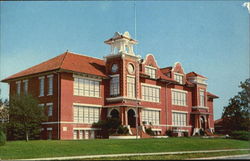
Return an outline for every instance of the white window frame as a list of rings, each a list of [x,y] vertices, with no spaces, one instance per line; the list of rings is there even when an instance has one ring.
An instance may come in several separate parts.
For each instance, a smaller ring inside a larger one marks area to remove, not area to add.
[[[16,89],[17,95],[20,95],[21,91],[21,81],[17,81],[16,84]]]
[[[132,76],[127,75],[127,97],[130,98],[135,98],[136,92],[135,85],[136,81],[135,83],[135,78],[136,77]],[[131,81],[132,79],[133,81],[134,82]]]
[[[141,83],[142,100],[144,101],[153,102],[160,102],[160,95],[161,87],[159,86],[149,84]]]
[[[73,108],[73,117],[74,123],[81,123],[88,124],[92,124],[99,121],[100,117],[100,107],[98,106],[99,107],[93,106],[89,106],[75,105],[74,103]]]
[[[111,78],[110,83],[110,96],[116,96],[120,94],[120,78],[119,74],[115,74],[117,75],[110,75]]]
[[[74,75],[74,95],[77,96],[94,97],[100,97],[101,92],[100,91],[100,84],[101,80],[99,79],[90,78],[81,76],[78,76]]]
[[[187,106],[187,100],[188,92],[183,90],[175,89],[171,89],[171,95],[172,105],[183,106]]]
[[[172,111],[172,125],[175,126],[187,126],[187,112],[184,112]]]
[[[48,109],[48,116],[52,116],[53,114],[53,103],[47,103],[46,105]]]
[[[183,84],[184,84],[183,80],[184,82],[184,75],[179,73],[174,72],[174,81],[175,79],[178,83]]]
[[[205,107],[205,90],[204,89],[200,89],[199,92],[199,94],[200,102],[199,102],[201,107]]]
[[[39,77],[39,97],[44,96],[44,86],[45,76],[41,76],[43,77]]]
[[[146,122],[146,125],[149,125],[151,123],[153,125],[160,125],[160,112],[161,112],[160,110],[146,109],[142,109],[142,122]]]
[[[152,78],[155,79],[156,78],[156,74],[157,68],[150,66],[145,65],[145,73],[149,75],[151,79]]]
[[[53,75],[49,75],[47,76],[48,80],[48,94],[46,95],[53,95]]]
[[[27,94],[28,92],[28,80],[23,80],[23,84],[24,94]]]

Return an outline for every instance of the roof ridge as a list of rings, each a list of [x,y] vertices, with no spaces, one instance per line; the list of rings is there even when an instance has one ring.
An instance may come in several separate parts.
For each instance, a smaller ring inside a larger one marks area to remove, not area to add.
[[[67,51],[68,53],[77,55],[91,58],[97,59],[103,61],[105,60],[100,58],[90,56],[83,54],[73,52],[69,51]]]
[[[161,68],[160,69],[172,68],[172,66],[170,66]]]

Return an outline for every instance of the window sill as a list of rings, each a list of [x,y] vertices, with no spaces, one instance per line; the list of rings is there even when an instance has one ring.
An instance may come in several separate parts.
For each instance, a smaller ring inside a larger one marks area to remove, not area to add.
[[[140,101],[152,103],[156,103],[160,104],[162,102],[158,101],[160,102],[149,101],[141,99],[143,100]]]
[[[96,96],[88,96],[80,95],[76,95],[74,94],[73,96],[85,97],[98,98],[103,98],[99,96],[98,97]]]

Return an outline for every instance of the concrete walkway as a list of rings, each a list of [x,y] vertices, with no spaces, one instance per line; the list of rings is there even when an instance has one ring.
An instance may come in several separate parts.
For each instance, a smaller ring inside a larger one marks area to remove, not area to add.
[[[243,160],[241,159],[248,160],[250,159],[250,154],[245,154],[241,155],[236,155],[222,156],[213,157],[199,158],[193,158],[189,160],[229,160],[234,159],[232,160],[238,159]]]
[[[224,150],[211,150],[193,151],[189,151],[171,152],[166,152],[148,153],[136,153],[118,154],[112,154],[96,155],[92,155],[74,156],[60,157],[42,158],[23,159],[17,159],[20,160],[62,160],[79,159],[98,158],[113,157],[118,157],[135,156],[146,156],[151,155],[149,156],[156,155],[168,155],[181,154],[198,153],[203,153],[220,152],[237,151],[243,151],[250,150],[250,149],[226,149]]]

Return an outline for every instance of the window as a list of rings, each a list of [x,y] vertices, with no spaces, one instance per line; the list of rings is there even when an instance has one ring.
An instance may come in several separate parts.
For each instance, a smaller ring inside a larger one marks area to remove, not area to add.
[[[159,102],[160,100],[160,87],[156,86],[155,87],[153,86],[142,85],[142,99],[146,101],[155,102]]]
[[[53,95],[53,75],[46,76],[48,77],[48,95]]]
[[[53,103],[48,103],[47,105],[46,103],[48,110],[48,116],[52,116],[53,114]]]
[[[187,105],[187,101],[186,96],[187,98],[187,93],[185,91],[177,90],[172,90],[172,104],[174,105],[185,106]]]
[[[77,138],[78,131],[76,130],[74,130],[73,135],[73,139],[76,140]]]
[[[74,95],[81,96],[98,97],[100,96],[100,88],[99,81],[85,78],[82,78],[74,77]]]
[[[178,73],[174,73],[174,80],[175,80],[181,84],[183,84],[183,75]]]
[[[156,68],[148,66],[145,66],[145,73],[149,75],[151,79],[152,78],[156,78]]]
[[[116,96],[120,94],[119,91],[119,75],[115,75],[117,76],[110,76],[112,77],[110,83],[110,95],[112,96]]]
[[[39,77],[39,86],[40,92],[39,96],[44,96],[44,78],[46,77],[42,76],[44,77]]]
[[[184,113],[173,112],[172,115],[172,125],[177,126],[186,126],[187,124],[187,115],[188,114]]]
[[[24,93],[27,94],[28,92],[28,80],[24,80],[23,83],[24,83],[23,90],[24,88]]]
[[[99,108],[97,107],[90,107],[74,105],[74,114],[73,119],[74,117],[74,122],[79,123],[86,123],[91,124],[95,122],[98,122],[99,120],[99,116],[100,116],[99,112]]]
[[[160,121],[159,122],[160,118],[160,111],[150,110],[143,109],[142,112],[142,122],[145,122],[146,124],[159,125]]]
[[[205,105],[205,94],[204,90],[200,90],[200,106],[204,107]]]
[[[127,96],[130,98],[135,98],[135,78],[133,77],[128,76],[127,79]]]
[[[20,95],[21,89],[21,81],[17,81],[16,84],[17,85],[16,88],[17,95]]]

